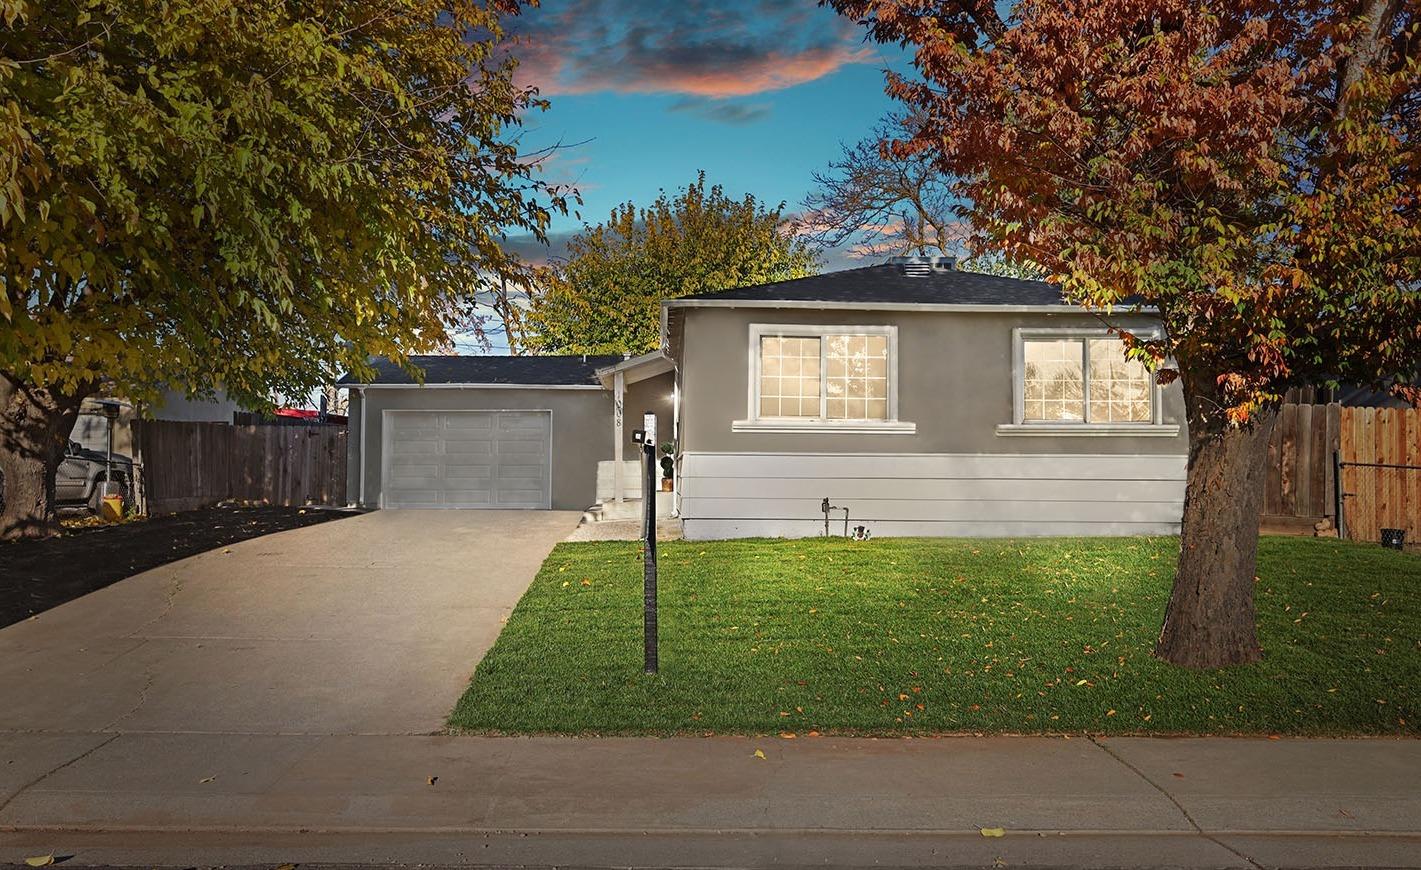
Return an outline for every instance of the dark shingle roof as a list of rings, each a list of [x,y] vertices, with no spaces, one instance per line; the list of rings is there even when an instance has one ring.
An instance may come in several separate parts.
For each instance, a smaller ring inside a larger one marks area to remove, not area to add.
[[[691,300],[716,300],[762,302],[787,301],[876,304],[937,304],[1042,306],[1064,304],[1058,287],[1043,281],[1026,280],[953,270],[936,272],[923,276],[908,276],[899,266],[884,264],[823,274],[785,281],[682,297]]]
[[[429,355],[411,357],[411,361],[424,372],[426,384],[524,384],[538,386],[580,385],[598,385],[597,370],[622,361],[622,355],[504,356]],[[386,384],[415,384],[415,380],[395,364],[385,359],[371,360],[378,373],[373,381],[364,381],[347,374],[337,383],[344,385],[365,383]]]

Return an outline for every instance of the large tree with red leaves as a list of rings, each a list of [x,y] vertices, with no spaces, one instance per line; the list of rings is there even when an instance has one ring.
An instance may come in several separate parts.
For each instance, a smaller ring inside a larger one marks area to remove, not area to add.
[[[1052,270],[1068,298],[1108,313],[1139,301],[1158,312],[1167,333],[1157,341],[1125,335],[1127,352],[1151,364],[1162,382],[1181,380],[1188,412],[1189,464],[1180,562],[1155,654],[1180,666],[1217,667],[1258,659],[1252,592],[1261,501],[1262,454],[1282,395],[1290,386],[1344,381],[1379,385],[1413,397],[1421,345],[1421,227],[1417,219],[1421,174],[1417,135],[1421,114],[1421,2],[1414,0],[1029,0],[824,0],[883,42],[899,42],[914,51],[916,76],[889,75],[888,91],[910,107],[917,124],[907,139],[886,145],[902,154],[930,154],[968,206],[982,244]]]

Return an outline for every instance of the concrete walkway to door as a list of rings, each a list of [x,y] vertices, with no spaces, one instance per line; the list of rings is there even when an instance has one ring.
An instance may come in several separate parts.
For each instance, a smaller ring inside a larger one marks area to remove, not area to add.
[[[404,734],[437,732],[549,550],[578,524],[577,513],[517,511],[382,511],[259,538],[183,560],[125,580],[0,632],[0,732],[53,732],[74,740],[85,734],[212,732],[235,734]]]

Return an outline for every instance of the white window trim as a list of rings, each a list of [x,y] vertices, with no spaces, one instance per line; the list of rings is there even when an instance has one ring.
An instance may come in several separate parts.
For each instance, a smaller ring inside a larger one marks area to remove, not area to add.
[[[1039,436],[1044,435],[1094,437],[1177,437],[1181,428],[1176,424],[1166,424],[1163,419],[1162,387],[1157,383],[1152,384],[1150,395],[1152,407],[1151,420],[1147,422],[1112,422],[1108,423],[1033,421],[1025,420],[1024,389],[1025,366],[1024,345],[1027,340],[1042,339],[1069,339],[1110,338],[1114,335],[1107,329],[1093,328],[1033,328],[1019,327],[1012,330],[1013,352],[1012,377],[1013,401],[1013,422],[996,426],[997,436]],[[1090,362],[1088,352],[1083,355],[1083,406],[1089,414]],[[1158,328],[1128,330],[1133,334],[1148,339],[1158,338],[1161,334]]]
[[[745,419],[733,421],[730,428],[735,432],[875,434],[915,434],[917,424],[898,420],[898,330],[894,325],[825,325],[753,323],[749,327],[747,354],[748,365],[747,414]],[[824,418],[827,397],[824,390],[820,390],[821,412],[820,418],[763,418],[759,417],[761,370],[760,350],[762,337],[821,338],[821,379],[823,375],[824,336],[838,334],[883,336],[887,338],[888,360],[887,387],[887,419],[882,421],[864,420],[830,420]]]

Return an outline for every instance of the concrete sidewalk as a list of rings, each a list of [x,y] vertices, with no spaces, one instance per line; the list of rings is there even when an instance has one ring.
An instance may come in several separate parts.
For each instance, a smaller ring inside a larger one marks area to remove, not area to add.
[[[346,862],[564,866],[749,866],[753,865],[1317,867],[1332,866],[1421,867],[1421,740],[1351,740],[960,738],[901,740],[774,738],[588,739],[431,736],[9,733],[0,738],[0,864],[34,854],[74,854],[73,864],[172,865]],[[1004,828],[1005,837],[983,837],[981,828]]]

